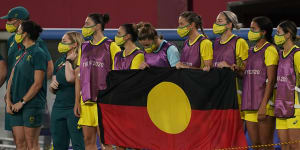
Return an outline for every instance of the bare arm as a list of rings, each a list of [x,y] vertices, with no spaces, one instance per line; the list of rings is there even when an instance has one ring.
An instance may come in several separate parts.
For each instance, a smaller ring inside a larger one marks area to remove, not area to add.
[[[80,84],[80,69],[78,66],[75,70],[75,103],[74,110],[74,114],[76,117],[80,117],[80,101],[81,97],[80,92],[81,91]]]
[[[5,100],[6,104],[11,104],[12,103],[11,100],[11,88],[12,80],[14,73],[14,69],[13,69],[9,78],[7,85],[7,89],[5,97]]]
[[[51,93],[56,94],[56,91],[58,88],[59,83],[58,83],[56,79],[56,75],[53,75],[52,78],[52,80],[50,84],[49,89]]]
[[[28,102],[29,101],[39,92],[43,85],[44,78],[45,72],[41,70],[35,70],[34,73],[34,83],[33,83],[28,91],[23,98],[25,102]]]
[[[53,62],[51,59],[49,62],[48,60],[47,73],[47,79],[51,79],[53,72],[54,67]]]
[[[75,75],[76,73],[75,80],[75,100],[76,98],[75,102],[80,103],[80,96],[81,98],[80,91],[81,91],[80,86],[80,77],[79,76],[80,72],[80,68],[78,66],[75,70]]]
[[[266,86],[263,99],[260,106],[258,114],[258,118],[259,120],[263,120],[265,117],[266,112],[266,108],[267,104],[273,93],[274,86],[276,81],[276,76],[277,66],[275,65],[271,65],[273,66],[268,66],[267,69],[268,83],[267,81]]]
[[[34,73],[34,83],[33,83],[28,91],[23,98],[24,102],[26,103],[30,101],[40,90],[42,88],[44,79],[45,72],[41,70],[35,70]],[[15,112],[17,112],[23,107],[23,103],[21,102],[19,102],[17,103],[12,106],[12,110]]]
[[[12,114],[13,114],[12,108],[11,95],[11,85],[14,72],[14,68],[11,73],[10,77],[7,84],[8,84],[7,87],[7,89],[5,97],[6,109],[7,113]]]
[[[66,81],[70,83],[74,83],[75,81],[75,71],[72,66],[72,64],[68,61],[66,61],[65,64],[65,71]]]
[[[276,74],[277,66],[273,65],[272,66],[268,66],[267,69],[268,83],[267,81],[266,86],[264,94],[263,100],[261,104],[264,105],[266,105],[267,104],[269,99],[271,98],[273,91],[276,80]]]
[[[0,86],[1,88],[4,83],[6,78],[7,72],[7,66],[5,61],[0,61],[0,71],[1,69],[0,76]]]

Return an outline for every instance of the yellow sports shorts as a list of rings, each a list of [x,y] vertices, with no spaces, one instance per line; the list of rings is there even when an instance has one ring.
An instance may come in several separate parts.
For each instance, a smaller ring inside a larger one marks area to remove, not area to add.
[[[276,129],[300,129],[300,117],[299,112],[300,114],[300,109],[295,109],[295,117],[293,118],[276,118]]]
[[[80,118],[78,122],[78,125],[81,126],[86,126],[97,127],[98,125],[98,112],[97,103],[88,101],[84,103],[81,98],[81,107]]]
[[[254,122],[258,122],[258,111],[243,111],[245,116],[245,120],[247,121]],[[274,107],[269,104],[267,104],[266,113],[267,116],[274,116]]]

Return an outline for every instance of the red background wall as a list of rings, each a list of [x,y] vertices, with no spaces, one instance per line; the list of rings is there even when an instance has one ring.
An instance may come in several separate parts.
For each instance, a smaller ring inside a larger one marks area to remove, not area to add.
[[[53,28],[77,28],[82,26],[87,15],[94,12],[102,13],[106,13],[110,14],[111,19],[107,27],[117,27],[121,24],[128,22],[137,22],[141,20],[149,21],[155,25],[157,25],[157,16],[154,12],[157,8],[157,1],[146,0],[140,1],[142,0],[2,0],[0,6],[0,15],[2,16],[6,14],[10,8],[21,5],[29,10],[31,19],[39,23],[42,27]],[[5,27],[2,19],[0,28],[2,29]],[[137,7],[143,3],[144,7]]]
[[[219,13],[219,12],[223,11],[227,9],[227,3],[230,2],[235,1],[239,1],[237,0],[193,0],[193,8],[194,12],[198,13],[203,19],[203,26],[207,28],[212,28],[213,23],[215,22],[216,18]]]
[[[0,16],[5,16],[10,8],[21,5],[28,9],[30,13],[31,19],[39,23],[42,27],[49,28],[80,28],[84,23],[86,16],[90,13],[94,12],[110,14],[111,20],[106,27],[111,28],[115,28],[124,23],[137,23],[140,21],[146,21],[151,23],[158,28],[176,28],[178,23],[177,22],[178,16],[182,11],[187,10],[187,6],[188,0],[1,0],[0,5]],[[226,9],[226,3],[231,0],[193,0],[193,10],[203,17],[204,26],[211,28],[213,21],[214,23],[215,18],[220,11]],[[0,29],[5,29],[5,21],[0,19]]]

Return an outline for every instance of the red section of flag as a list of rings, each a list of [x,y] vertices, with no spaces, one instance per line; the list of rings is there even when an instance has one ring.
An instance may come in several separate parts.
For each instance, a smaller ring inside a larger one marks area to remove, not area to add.
[[[105,143],[132,148],[143,148],[155,150],[210,150],[218,148],[225,148],[232,147],[247,146],[245,135],[244,136],[242,122],[240,118],[239,110],[232,109],[222,110],[192,110],[192,114],[190,122],[185,131],[174,135],[166,133],[157,128],[152,122],[147,112],[147,108],[145,107],[128,106],[120,105],[100,104],[102,115],[102,120],[104,131],[104,135]]]

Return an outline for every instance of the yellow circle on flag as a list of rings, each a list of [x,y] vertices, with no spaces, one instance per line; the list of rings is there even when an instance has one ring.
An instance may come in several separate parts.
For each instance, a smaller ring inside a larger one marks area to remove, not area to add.
[[[162,82],[158,84],[149,92],[147,100],[147,110],[151,120],[155,125],[157,127],[161,130],[167,133],[172,134],[177,134],[182,132],[186,129],[189,124],[191,116],[191,107],[188,98],[183,90],[177,85],[171,82]]]

